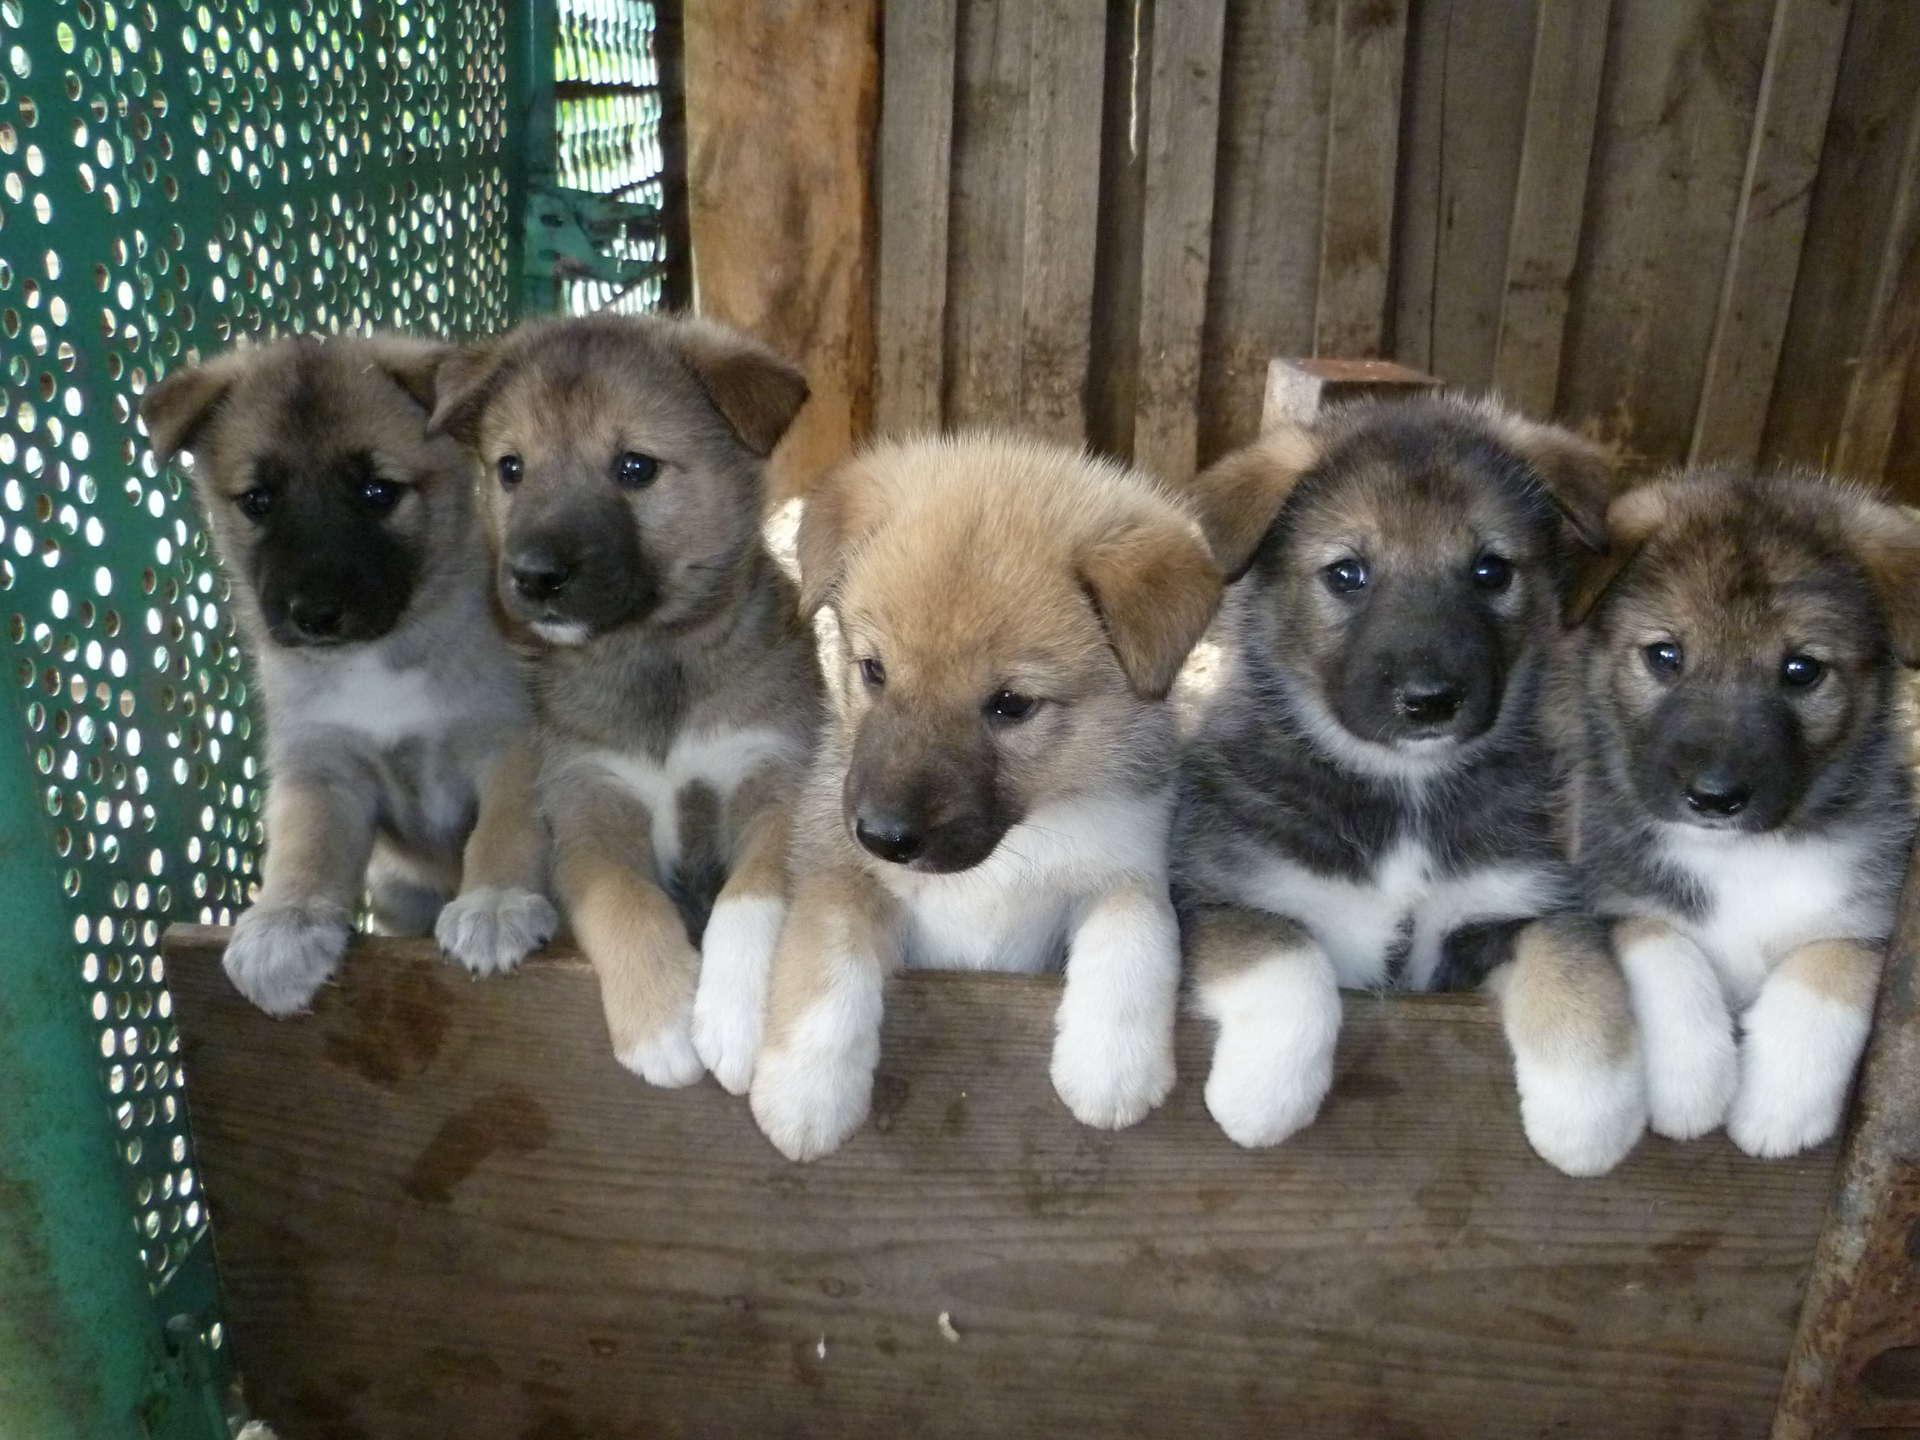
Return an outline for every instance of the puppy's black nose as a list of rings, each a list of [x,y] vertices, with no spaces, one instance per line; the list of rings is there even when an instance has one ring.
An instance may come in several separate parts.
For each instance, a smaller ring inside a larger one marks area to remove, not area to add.
[[[1445,724],[1453,719],[1463,703],[1464,694],[1460,687],[1450,681],[1434,679],[1412,679],[1400,686],[1396,693],[1397,704],[1402,714],[1415,724],[1426,725]]]
[[[571,576],[571,568],[563,561],[544,551],[522,552],[510,560],[508,568],[516,591],[525,598],[538,601],[552,599],[563,591]]]
[[[1738,775],[1726,769],[1710,768],[1695,774],[1683,789],[1687,803],[1697,813],[1714,817],[1731,817],[1744,810],[1752,798],[1752,788]]]
[[[303,635],[315,639],[327,639],[335,637],[340,631],[344,617],[344,605],[337,597],[300,594],[290,598],[287,603],[287,617],[297,631]]]
[[[878,857],[893,863],[906,864],[922,854],[925,839],[905,822],[895,817],[878,814],[871,816],[863,815],[855,817],[855,838],[868,851]]]

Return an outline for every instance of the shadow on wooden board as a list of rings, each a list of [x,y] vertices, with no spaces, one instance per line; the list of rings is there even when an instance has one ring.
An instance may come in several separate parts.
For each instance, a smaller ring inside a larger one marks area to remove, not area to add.
[[[276,1023],[245,1005],[217,965],[224,931],[184,930],[168,941],[194,1114],[237,1351],[255,1408],[290,1440],[458,1436],[462,1440],[725,1436],[1748,1436],[1766,1431],[1835,1165],[1832,1148],[1785,1163],[1754,1163],[1718,1137],[1683,1147],[1652,1137],[1610,1178],[1570,1181],[1534,1158],[1520,1133],[1499,1026],[1476,998],[1350,999],[1337,1085],[1320,1124],[1278,1150],[1245,1153],[1222,1138],[1203,1106],[1204,1027],[1182,1022],[1179,1089],[1160,1113],[1119,1135],[1079,1127],[1046,1079],[1055,986],[1026,978],[915,974],[893,984],[873,1121],[840,1153],[807,1167],[785,1163],[757,1133],[746,1107],[709,1081],[684,1092],[650,1091],[611,1060],[591,971],[569,953],[536,960],[510,978],[472,983],[422,942],[365,942],[310,1018]]]

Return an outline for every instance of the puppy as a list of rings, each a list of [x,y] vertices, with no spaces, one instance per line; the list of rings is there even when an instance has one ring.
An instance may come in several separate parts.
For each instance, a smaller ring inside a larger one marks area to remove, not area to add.
[[[818,482],[808,493],[797,539],[805,611],[832,605],[844,661],[842,690],[797,810],[792,909],[775,958],[766,1044],[752,1082],[752,1109],[764,1133],[791,1159],[809,1159],[837,1147],[866,1116],[879,1045],[883,976],[897,964],[1030,972],[1066,964],[1051,1078],[1062,1100],[1083,1123],[1110,1129],[1134,1123],[1165,1098],[1174,1080],[1172,1037],[1180,948],[1165,875],[1174,719],[1164,697],[1216,607],[1221,580],[1194,520],[1142,475],[1061,448],[983,434],[878,445]]]
[[[1446,398],[1334,408],[1302,427],[1280,427],[1195,479],[1223,566],[1241,573],[1228,606],[1229,673],[1205,707],[1184,757],[1174,838],[1175,876],[1198,1008],[1220,1027],[1205,1096],[1216,1121],[1240,1145],[1272,1145],[1312,1121],[1329,1087],[1341,1010],[1336,988],[1470,988],[1498,972],[1528,1138],[1543,1157],[1570,1174],[1602,1173],[1631,1149],[1645,1125],[1645,1098],[1627,998],[1598,926],[1581,918],[1575,881],[1556,843],[1557,775],[1542,712],[1573,555],[1598,543],[1609,479],[1606,459],[1569,433],[1514,417],[1490,403]]]
[[[556,887],[577,939],[598,973],[617,1057],[654,1085],[689,1085],[706,1065],[729,1091],[744,1092],[758,1045],[767,969],[784,911],[787,813],[819,722],[820,680],[814,640],[760,534],[765,461],[807,395],[803,376],[747,337],[694,319],[599,317],[532,324],[455,356],[438,372],[434,426],[477,449],[489,477],[486,504],[502,605],[541,650],[534,677],[541,759],[538,802],[552,833]]]
[[[1681,1139],[1722,1124],[1739,1147],[1757,1156],[1786,1156],[1834,1135],[1868,1031],[1879,971],[1914,830],[1904,739],[1894,717],[1900,664],[1920,663],[1920,525],[1903,512],[1813,475],[1709,469],[1676,474],[1623,495],[1610,510],[1611,553],[1597,570],[1575,678],[1582,744],[1576,777],[1577,859],[1625,968],[1645,1047],[1653,1128]]]
[[[224,962],[236,986],[257,1006],[279,1016],[303,1009],[340,961],[362,892],[369,887],[375,927],[408,935],[437,930],[444,948],[478,975],[510,967],[553,933],[557,917],[543,894],[544,847],[530,817],[529,706],[518,665],[490,614],[487,555],[474,513],[472,464],[454,443],[427,435],[426,397],[443,347],[396,337],[336,338],[245,347],[170,374],[141,405],[158,459],[191,450],[195,487],[232,592],[231,607],[255,667],[266,716],[265,875],[256,901],[237,922]]]

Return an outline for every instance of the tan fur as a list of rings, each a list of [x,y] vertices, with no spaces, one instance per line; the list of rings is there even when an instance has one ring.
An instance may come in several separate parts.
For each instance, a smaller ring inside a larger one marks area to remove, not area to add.
[[[795,877],[789,913],[775,957],[766,1035],[768,1048],[777,1048],[787,1041],[795,1027],[832,988],[835,971],[842,966],[869,966],[888,974],[900,963],[901,918],[899,906],[873,876],[856,864],[842,864]]]
[[[1818,941],[1795,950],[1781,960],[1779,971],[1817,995],[1861,1013],[1871,1013],[1876,1001],[1883,957],[1882,947],[1852,938]]]
[[[1616,1064],[1634,1052],[1635,1030],[1626,982],[1606,948],[1584,924],[1543,919],[1529,926],[1516,938],[1514,962],[1495,974],[1493,982],[1501,998],[1503,1022],[1515,1053],[1558,1068]]]
[[[528,733],[515,736],[490,762],[481,782],[478,817],[464,853],[463,870],[470,885],[543,889],[547,859],[544,830],[537,822],[537,791],[538,757]]]
[[[1230,580],[1245,572],[1258,546],[1301,477],[1320,460],[1324,447],[1309,427],[1286,421],[1267,430],[1253,443],[1230,454],[1198,474],[1184,489],[1200,517],[1215,559]]]
[[[1197,908],[1186,920],[1184,935],[1188,967],[1196,984],[1202,987],[1243,974],[1270,960],[1275,954],[1300,950],[1312,945],[1312,936],[1297,922],[1265,910],[1236,906],[1206,906]]]
[[[285,778],[269,786],[262,817],[268,841],[263,859],[262,891],[291,906],[330,909],[349,917],[358,899],[373,843],[373,816],[369,797],[303,778]]]

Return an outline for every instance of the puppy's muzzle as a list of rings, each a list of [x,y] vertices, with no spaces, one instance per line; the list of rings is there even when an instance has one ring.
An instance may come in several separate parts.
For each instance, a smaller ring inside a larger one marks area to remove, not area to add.
[[[844,816],[854,839],[866,852],[883,861],[930,874],[965,871],[988,859],[1012,823],[999,797],[992,748],[974,733],[974,717],[924,728],[910,715],[883,703],[863,722],[843,787]]]

